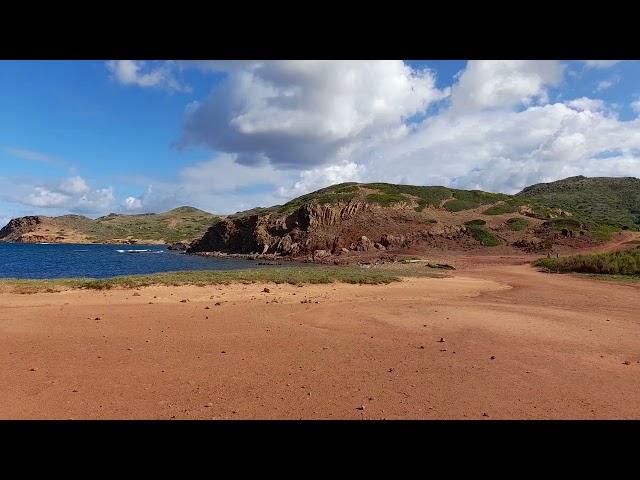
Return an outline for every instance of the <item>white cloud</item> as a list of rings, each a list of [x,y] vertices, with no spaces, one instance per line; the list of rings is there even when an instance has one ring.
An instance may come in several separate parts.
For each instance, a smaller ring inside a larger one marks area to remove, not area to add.
[[[609,68],[616,64],[620,62],[620,60],[584,60],[585,64],[588,68],[603,69]]]
[[[458,83],[452,88],[452,109],[457,112],[463,112],[491,108],[509,108],[522,104],[529,104],[535,100],[543,103],[547,103],[547,87],[558,85],[562,79],[564,70],[564,65],[557,61],[485,60],[469,61],[467,66],[460,76]]]
[[[33,187],[32,190],[21,198],[14,198],[13,200],[28,206],[51,209],[62,208],[72,212],[85,213],[101,213],[113,207],[115,203],[115,197],[113,187],[95,189],[93,190],[88,186],[85,180],[80,177],[76,176],[64,180],[56,185],[43,186],[41,185]]]
[[[214,150],[236,154],[236,162],[245,165],[262,165],[268,162],[281,168],[304,168],[341,161],[354,144],[370,137],[387,135],[402,128],[407,118],[426,109],[431,104],[446,97],[449,92],[436,89],[434,76],[430,71],[412,69],[401,61],[269,61],[265,62],[239,62],[231,65],[216,63],[210,68],[228,68],[228,79],[206,101],[192,103],[187,109],[184,134],[180,145],[204,145]]]
[[[84,179],[78,176],[74,176],[64,180],[59,187],[60,191],[66,194],[71,195],[80,195],[88,193],[90,189]]]
[[[582,97],[566,102],[568,106],[576,110],[581,111],[587,110],[595,112],[605,110],[605,105],[603,101],[599,99],[593,99],[586,97]]]
[[[143,203],[141,198],[139,197],[132,197],[130,196],[125,199],[125,209],[130,211],[134,211],[141,210],[143,207]]]
[[[111,74],[112,79],[124,85],[133,85],[141,87],[155,87],[173,91],[190,91],[189,87],[181,84],[175,77],[175,72],[177,67],[175,62],[163,62],[153,67],[148,67],[148,62],[129,60],[113,60],[105,63]]]
[[[603,91],[608,89],[618,83],[619,79],[618,77],[614,77],[614,78],[602,80],[597,84],[596,91]]]
[[[635,101],[630,104],[632,109],[637,113],[640,113],[640,100],[636,100],[638,101]]]
[[[591,175],[609,171],[608,175],[627,175],[638,176],[640,172],[640,120],[623,122],[602,112],[557,103],[544,106],[535,106],[522,111],[485,111],[459,116],[445,114],[426,120],[409,136],[401,141],[380,146],[355,161],[366,165],[367,180],[383,180],[393,182],[419,184],[441,184],[463,188],[478,188],[493,191],[514,192],[529,184],[554,180],[577,174]],[[605,153],[613,151],[618,153],[602,158]]]
[[[179,181],[172,185],[154,183],[154,194],[131,198],[136,208],[158,211],[157,205],[195,204],[207,210],[222,213],[285,202],[292,197],[332,184],[348,181],[380,181],[514,192],[531,183],[554,180],[572,175],[640,175],[640,121],[620,121],[613,113],[614,106],[599,99],[584,97],[549,104],[548,88],[562,84],[565,65],[554,61],[470,61],[451,89],[451,101],[438,111],[426,114],[427,107],[449,96],[447,90],[437,90],[432,72],[410,70],[400,62],[242,62],[200,62],[198,69],[226,71],[229,80],[202,103],[193,103],[187,111],[183,145],[204,144],[212,149],[232,152],[181,170]],[[418,123],[406,120],[415,114],[425,118]]]

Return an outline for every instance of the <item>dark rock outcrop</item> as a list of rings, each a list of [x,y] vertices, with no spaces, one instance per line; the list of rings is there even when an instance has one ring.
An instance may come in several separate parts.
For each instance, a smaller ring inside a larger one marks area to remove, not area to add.
[[[305,204],[292,211],[280,213],[268,212],[252,213],[244,216],[228,217],[211,227],[202,238],[191,243],[187,253],[220,252],[231,254],[261,254],[296,257],[306,257],[315,261],[351,252],[378,252],[401,249],[418,244],[428,244],[442,247],[462,239],[467,228],[462,225],[446,225],[436,224],[411,208],[387,208],[362,202],[350,202],[334,204]]]
[[[23,235],[31,231],[39,225],[43,223],[43,218],[39,216],[25,216],[27,217],[14,218],[4,227],[0,231],[0,241],[7,242],[18,242],[22,240]]]

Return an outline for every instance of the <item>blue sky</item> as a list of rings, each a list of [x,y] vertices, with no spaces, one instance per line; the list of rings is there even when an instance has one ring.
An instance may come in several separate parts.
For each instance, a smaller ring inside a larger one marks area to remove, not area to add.
[[[640,68],[638,62],[531,61],[517,62],[485,61],[275,62],[0,61],[0,223],[19,215],[79,213],[95,217],[112,211],[126,213],[163,210],[187,203],[219,214],[284,202],[292,197],[339,181],[383,181],[420,184],[436,184],[510,192],[537,181],[548,181],[574,174],[624,176],[640,176]]]

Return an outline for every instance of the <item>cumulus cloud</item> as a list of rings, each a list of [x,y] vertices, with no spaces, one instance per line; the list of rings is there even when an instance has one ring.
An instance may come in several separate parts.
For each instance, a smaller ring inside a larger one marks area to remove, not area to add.
[[[485,111],[463,116],[443,115],[428,119],[405,140],[378,149],[376,157],[367,162],[366,157],[361,160],[367,167],[367,179],[419,184],[440,184],[464,188],[478,188],[492,191],[515,192],[532,183],[550,181],[577,174],[591,175],[606,172],[610,175],[638,175],[640,171],[640,120],[623,122],[598,110],[593,112],[583,99],[580,106],[560,103],[530,107],[522,111],[501,112]]]
[[[581,97],[562,102],[549,103],[549,88],[561,86],[566,66],[556,61],[471,61],[457,77],[451,89],[437,89],[433,71],[411,69],[402,62],[211,62],[191,63],[203,71],[226,71],[227,79],[205,101],[193,103],[187,108],[182,146],[203,145],[217,152],[213,159],[181,169],[178,181],[172,185],[155,182],[153,190],[126,200],[130,210],[158,211],[160,206],[191,204],[220,213],[279,203],[312,190],[347,181],[375,181],[516,192],[528,184],[576,175],[640,175],[640,120],[620,121],[611,106],[600,99]]]
[[[165,89],[171,91],[190,91],[189,87],[182,84],[175,77],[177,67],[175,62],[163,62],[150,66],[149,62],[129,60],[113,60],[106,62],[106,66],[111,74],[111,78],[121,84],[126,85],[132,85],[140,87],[152,87]]]
[[[60,183],[59,187],[60,191],[68,195],[80,195],[88,193],[90,189],[85,180],[79,176],[75,176],[67,179]]]
[[[529,104],[535,100],[543,103],[547,103],[547,87],[558,85],[563,78],[564,65],[557,61],[523,61],[517,60],[499,61],[483,61],[469,61],[458,82],[452,89],[452,107],[454,111],[463,112],[491,108],[510,108],[519,104]]]
[[[616,64],[620,62],[620,60],[585,60],[584,62],[586,66],[586,67],[590,68],[599,69],[604,69],[609,68]]]
[[[342,161],[354,144],[375,136],[383,136],[402,129],[407,118],[424,111],[430,105],[446,97],[449,91],[436,89],[434,74],[430,70],[414,70],[401,61],[267,61],[263,62],[241,62],[230,65],[215,63],[210,68],[227,70],[228,79],[203,102],[194,102],[187,108],[184,133],[179,146],[204,145],[214,150],[234,154],[238,163],[245,165],[262,165],[269,163],[280,168],[307,168]]]
[[[581,111],[587,110],[595,112],[605,110],[605,105],[603,101],[599,99],[593,99],[586,97],[582,97],[566,102],[569,107]]]
[[[636,100],[638,101],[635,101],[630,104],[632,109],[637,113],[640,113],[640,100]]]
[[[272,165],[246,166],[237,163],[236,155],[228,154],[219,154],[213,158],[181,169],[177,179],[170,183],[157,181],[148,187],[145,192],[136,197],[128,197],[123,205],[124,209],[132,213],[164,211],[182,205],[194,205],[211,212],[225,214],[258,206],[270,206],[287,200],[286,196],[278,190],[278,185],[285,184],[291,185],[297,178],[297,173],[291,170],[278,172]]]
[[[23,197],[14,200],[25,205],[42,208],[63,208],[69,211],[81,213],[89,213],[103,212],[111,208],[115,203],[115,197],[113,187],[92,189],[88,185],[85,180],[80,177],[76,176],[64,180],[57,185],[41,186],[43,185],[33,187],[32,191]]]

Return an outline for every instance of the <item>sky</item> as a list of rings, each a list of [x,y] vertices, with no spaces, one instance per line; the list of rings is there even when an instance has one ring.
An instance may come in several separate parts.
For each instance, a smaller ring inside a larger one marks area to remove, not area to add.
[[[499,61],[495,60],[453,61],[152,61],[110,60],[102,61],[0,61],[0,228],[15,216],[79,214],[95,217],[110,213],[157,212],[188,204],[218,214],[284,203],[293,197],[336,183],[348,181],[435,185],[513,193],[528,185],[573,176],[640,176],[640,63],[636,61]]]

